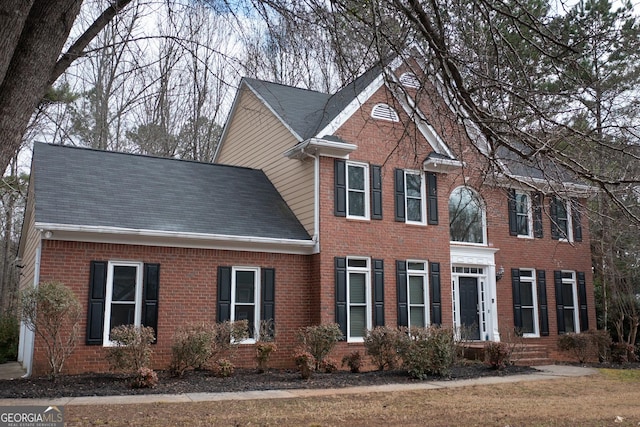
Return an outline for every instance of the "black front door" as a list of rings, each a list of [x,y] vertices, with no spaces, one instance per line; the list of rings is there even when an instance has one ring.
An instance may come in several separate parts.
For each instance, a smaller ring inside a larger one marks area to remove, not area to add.
[[[474,340],[479,340],[480,338],[478,302],[478,287],[477,278],[473,277],[459,277],[460,309],[460,320],[462,328],[462,334],[463,338]]]

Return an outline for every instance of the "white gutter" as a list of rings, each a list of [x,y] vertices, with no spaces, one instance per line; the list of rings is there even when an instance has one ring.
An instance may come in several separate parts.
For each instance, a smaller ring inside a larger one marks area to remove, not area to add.
[[[312,254],[316,243],[312,240],[292,239],[249,236],[212,234],[124,228],[36,222],[35,227],[43,232],[43,239],[82,241],[148,245],[238,250],[258,252],[268,251],[281,253],[304,254]]]
[[[357,149],[357,145],[351,143],[331,141],[319,138],[310,138],[296,145],[283,153],[285,157],[293,159],[302,159],[306,157],[310,157],[323,156],[339,158],[348,158],[349,154]]]

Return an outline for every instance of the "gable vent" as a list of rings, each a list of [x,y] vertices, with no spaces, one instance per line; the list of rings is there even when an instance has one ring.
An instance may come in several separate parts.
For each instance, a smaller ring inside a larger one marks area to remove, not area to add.
[[[408,72],[406,72],[400,76],[400,81],[403,86],[411,88],[416,89],[420,88],[421,85],[419,80],[415,74]]]
[[[396,111],[392,107],[387,104],[376,104],[373,108],[371,114],[372,118],[381,120],[385,120],[395,122],[399,122],[399,117]]]

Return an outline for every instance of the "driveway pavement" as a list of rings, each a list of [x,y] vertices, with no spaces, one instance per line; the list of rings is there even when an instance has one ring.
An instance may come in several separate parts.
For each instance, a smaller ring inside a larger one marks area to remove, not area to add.
[[[332,389],[306,389],[211,393],[189,393],[168,395],[158,394],[128,396],[95,396],[48,399],[0,399],[0,406],[35,405],[49,406],[123,404],[170,403],[239,400],[291,398],[301,397],[335,395],[344,395],[362,393],[388,392],[452,388],[477,385],[523,382],[585,376],[596,374],[597,369],[564,365],[535,366],[536,372],[527,374],[498,377],[485,377],[472,379],[448,381],[431,381],[412,384],[394,384],[351,387]],[[0,379],[20,378],[24,373],[18,363],[0,365]]]

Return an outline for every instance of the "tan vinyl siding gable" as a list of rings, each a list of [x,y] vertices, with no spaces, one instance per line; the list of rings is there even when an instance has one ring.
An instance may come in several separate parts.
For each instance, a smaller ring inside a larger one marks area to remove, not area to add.
[[[33,184],[33,174],[32,172],[28,193],[25,220],[22,231],[22,236],[20,256],[22,257],[21,263],[24,267],[20,272],[20,289],[34,286],[35,268],[35,261],[37,248],[40,242],[40,234],[35,227],[35,206]]]
[[[263,170],[310,235],[314,235],[314,168],[312,159],[303,161],[286,158],[283,153],[299,142],[276,116],[246,87],[241,94],[227,130],[226,136],[217,158],[218,163],[248,167]]]

